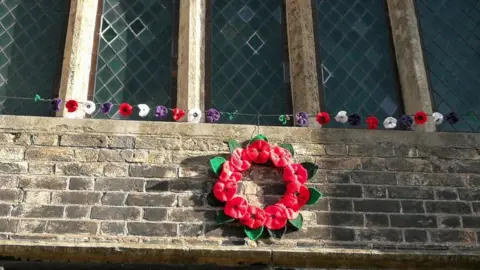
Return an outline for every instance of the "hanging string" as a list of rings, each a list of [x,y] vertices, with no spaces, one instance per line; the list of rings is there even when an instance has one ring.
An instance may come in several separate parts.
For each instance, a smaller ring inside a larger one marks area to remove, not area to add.
[[[419,112],[413,115],[404,115],[398,118],[388,117],[381,122],[373,115],[368,115],[356,113],[349,114],[345,111],[340,111],[335,114],[328,112],[309,113],[305,112],[299,112],[295,114],[271,114],[243,113],[236,110],[232,112],[219,111],[213,108],[203,112],[197,109],[189,110],[188,115],[188,122],[199,123],[204,114],[207,122],[212,123],[218,122],[222,116],[229,121],[233,121],[239,116],[247,116],[254,117],[256,121],[254,132],[260,133],[260,118],[269,117],[276,117],[281,125],[287,125],[293,116],[295,126],[308,126],[310,118],[315,117],[317,122],[323,126],[327,125],[334,121],[341,124],[348,124],[352,126],[359,126],[366,122],[368,129],[376,129],[381,123],[387,129],[393,129],[400,125],[405,129],[409,130],[413,130],[416,125],[422,125],[426,123],[429,118],[433,118],[435,124],[440,125],[445,121],[453,125],[460,121],[460,120],[478,122],[480,113],[475,111],[470,111],[460,114],[454,112],[450,112],[444,115],[437,112],[430,114]],[[100,112],[108,116],[114,107],[118,107],[118,112],[124,117],[129,117],[133,112],[134,107],[139,109],[138,115],[145,118],[150,112],[150,106],[146,104],[131,105],[127,103],[113,103],[111,102],[99,103],[91,101],[83,101],[69,100],[64,103],[58,98],[54,98],[46,99],[37,94],[33,98],[29,97],[7,96],[0,96],[0,98],[7,99],[30,100],[37,102],[49,102],[51,110],[60,111],[60,106],[64,106],[70,114],[82,109],[88,115]],[[170,108],[160,105],[154,105],[155,110],[154,114],[159,119],[164,119],[168,114],[172,114],[175,121],[181,120],[188,112],[180,108]]]

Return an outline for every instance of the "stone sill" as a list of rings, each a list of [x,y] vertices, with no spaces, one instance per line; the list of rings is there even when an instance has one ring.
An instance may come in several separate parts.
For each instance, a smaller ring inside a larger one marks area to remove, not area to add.
[[[470,252],[426,251],[392,251],[316,248],[308,249],[260,248],[237,247],[191,247],[165,246],[141,244],[132,244],[124,245],[120,244],[47,242],[20,242],[4,240],[0,242],[0,256],[25,259],[56,262],[127,263],[192,264],[204,265],[213,264],[224,266],[258,265],[288,267],[332,268],[365,268],[370,269],[374,266],[378,268],[395,269],[440,269],[450,268],[454,265],[455,269],[480,269],[480,255],[478,251]]]
[[[249,125],[213,124],[200,123],[199,124],[168,122],[86,119],[74,119],[42,117],[1,115],[0,120],[0,127],[3,132],[20,133],[24,132],[74,134],[82,133],[95,134],[138,135],[159,135],[167,137],[179,137],[183,136],[205,138],[221,138],[225,140],[232,138],[239,140],[247,140],[257,133],[265,134],[272,142],[338,144],[369,144],[392,143],[407,145],[417,145],[437,147],[448,147],[469,148],[480,144],[480,134],[470,133],[459,133],[396,131],[379,130],[375,131],[362,129],[344,129],[288,127],[278,127],[264,126],[258,127]]]

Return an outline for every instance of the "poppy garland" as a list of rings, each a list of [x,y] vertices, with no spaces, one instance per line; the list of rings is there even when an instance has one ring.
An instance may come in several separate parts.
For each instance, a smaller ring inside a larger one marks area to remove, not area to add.
[[[294,150],[291,144],[270,145],[267,138],[263,135],[256,135],[244,150],[239,143],[232,139],[228,143],[231,155],[228,161],[222,157],[215,157],[210,160],[210,165],[213,172],[218,178],[208,198],[210,205],[223,206],[223,211],[217,212],[216,221],[219,225],[237,221],[244,225],[244,233],[252,240],[256,240],[266,231],[271,237],[280,238],[286,233],[288,228],[295,230],[301,229],[303,225],[303,217],[300,211],[305,205],[311,205],[316,203],[324,196],[316,188],[309,188],[304,184],[316,174],[318,166],[310,162],[298,163],[293,162]],[[283,172],[283,181],[286,186],[285,194],[278,202],[263,209],[249,204],[245,197],[237,194],[237,184],[242,181],[242,174],[251,168],[253,164],[269,165]]]

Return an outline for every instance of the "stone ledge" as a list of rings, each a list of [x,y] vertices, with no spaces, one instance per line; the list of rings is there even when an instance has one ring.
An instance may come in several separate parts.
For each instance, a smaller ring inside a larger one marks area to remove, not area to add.
[[[248,140],[254,132],[256,127],[251,125],[211,124],[202,123],[198,124],[167,122],[134,121],[88,119],[73,119],[46,117],[16,116],[1,115],[0,120],[0,128],[2,132],[19,133],[40,133],[73,134],[83,133],[94,134],[137,135],[159,135],[167,137],[197,137]],[[259,128],[259,132],[265,134],[274,142],[305,143],[348,144],[369,144],[390,143],[442,147],[449,147],[470,148],[476,145],[480,145],[480,134],[468,133],[458,133],[391,131],[381,130],[375,131],[360,129],[326,129],[293,127],[279,127],[263,126]]]
[[[118,244],[47,242],[18,242],[5,240],[0,242],[0,256],[26,260],[37,260],[57,262],[83,262],[100,263],[104,262],[115,263],[150,263],[173,264],[215,264],[223,266],[254,265],[271,265],[285,267],[338,268],[370,268],[374,266],[379,268],[398,269],[443,269],[449,269],[453,266],[457,269],[480,269],[480,252],[451,251],[392,251],[318,248],[306,249],[281,249],[237,247],[186,247],[137,244],[122,245]]]

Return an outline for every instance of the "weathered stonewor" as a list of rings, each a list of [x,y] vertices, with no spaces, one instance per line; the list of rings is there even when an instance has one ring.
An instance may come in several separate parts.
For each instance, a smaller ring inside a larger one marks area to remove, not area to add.
[[[245,126],[99,120],[74,120],[51,118],[0,116],[0,153],[0,256],[13,256],[34,259],[140,262],[243,264],[270,264],[300,267],[363,267],[369,264],[400,268],[413,265],[444,266],[452,259],[458,267],[478,266],[480,219],[480,158],[476,148],[480,145],[480,135],[389,131],[348,130],[277,127],[261,127],[260,132],[268,136],[273,143],[292,143],[297,153],[297,161],[314,161],[321,168],[310,184],[325,193],[325,200],[304,210],[305,226],[301,231],[287,234],[282,240],[265,239],[254,242],[245,238],[242,228],[237,226],[219,227],[214,222],[216,208],[208,205],[205,199],[215,180],[208,175],[208,161],[211,157],[228,152],[227,139],[247,140],[255,127]],[[282,193],[281,181],[269,168],[255,167],[248,174],[242,190],[248,197],[261,203],[269,203]]]

